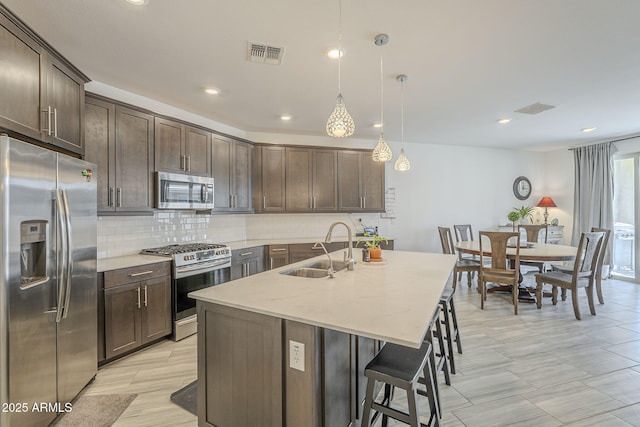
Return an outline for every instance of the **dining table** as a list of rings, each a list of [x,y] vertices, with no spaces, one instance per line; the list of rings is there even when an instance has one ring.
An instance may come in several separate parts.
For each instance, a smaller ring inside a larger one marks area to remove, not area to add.
[[[522,261],[567,261],[574,260],[576,256],[578,247],[547,243],[535,242],[526,242],[520,241],[519,258]],[[461,253],[480,256],[480,246],[479,241],[459,241],[454,244],[457,251]],[[530,292],[525,288],[519,287],[519,299],[530,302],[535,302],[534,292]],[[515,245],[508,246],[506,251],[507,259],[515,261],[517,249]],[[489,242],[483,242],[483,257],[491,257],[491,246]],[[498,286],[487,289],[487,292],[504,291],[511,291],[510,287],[506,286]],[[520,271],[520,276],[519,283],[522,283],[523,277]]]

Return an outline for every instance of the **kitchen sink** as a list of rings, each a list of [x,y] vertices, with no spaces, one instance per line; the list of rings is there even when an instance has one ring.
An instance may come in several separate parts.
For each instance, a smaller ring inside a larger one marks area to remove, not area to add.
[[[328,259],[323,259],[310,264],[307,264],[303,267],[312,268],[323,269],[327,270],[330,266],[330,263]],[[346,262],[333,260],[332,265],[335,272],[340,271],[346,268],[348,264]]]
[[[303,265],[303,266],[281,272],[281,274],[300,277],[315,278],[321,278],[329,276],[328,271],[331,264],[328,259],[324,259]],[[333,260],[332,265],[335,273],[336,272],[346,269],[348,265],[346,262]]]
[[[324,269],[304,267],[297,268],[281,272],[281,274],[300,277],[313,278],[319,278],[328,277],[328,270]]]

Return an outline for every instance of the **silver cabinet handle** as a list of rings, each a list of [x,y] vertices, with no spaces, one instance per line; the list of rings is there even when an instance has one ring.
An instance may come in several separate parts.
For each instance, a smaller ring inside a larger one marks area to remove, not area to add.
[[[185,156],[187,160],[187,164],[186,168],[190,173],[191,169],[191,156],[189,155],[190,156]]]
[[[366,209],[366,197],[363,197],[363,208]]]
[[[144,306],[147,307],[148,305],[148,289],[147,291],[148,286],[146,284],[144,287]]]
[[[310,196],[309,199],[309,209],[313,209],[313,197]]]
[[[273,252],[283,252],[289,250],[285,248],[275,248],[270,250]]]
[[[185,157],[184,155],[180,155],[180,170],[185,170]]]
[[[245,256],[252,255],[252,252],[247,252],[245,253],[241,253],[240,256]]]
[[[57,108],[55,108],[53,109],[54,117],[54,137],[58,138],[57,129]]]
[[[360,208],[363,208],[363,197],[360,197]]]
[[[266,209],[266,196],[263,196],[263,209]]]
[[[48,135],[51,135],[52,131],[51,112],[51,106],[46,107],[48,108],[42,109],[43,112],[47,114],[47,120],[48,124],[46,129],[41,129],[41,132],[47,132]]]
[[[129,277],[135,277],[150,274],[154,272],[153,270],[148,270],[143,272],[133,273],[129,274]]]
[[[122,188],[118,187],[116,193],[116,207],[121,207],[122,205]]]
[[[313,209],[316,209],[316,198],[314,195],[313,200]]]
[[[114,206],[114,187],[109,187],[108,200],[108,206]]]
[[[273,257],[270,257],[270,269],[273,269]]]
[[[137,308],[141,308],[141,290],[139,286],[137,289]]]

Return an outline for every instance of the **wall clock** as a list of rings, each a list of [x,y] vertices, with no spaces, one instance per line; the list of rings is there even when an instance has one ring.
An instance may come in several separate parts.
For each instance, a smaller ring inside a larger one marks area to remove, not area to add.
[[[516,178],[513,184],[513,191],[516,198],[520,200],[526,200],[530,196],[532,188],[530,181],[525,176],[521,176]]]

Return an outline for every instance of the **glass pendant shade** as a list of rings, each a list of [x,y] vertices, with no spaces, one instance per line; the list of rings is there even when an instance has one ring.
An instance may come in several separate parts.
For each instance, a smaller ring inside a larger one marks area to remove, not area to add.
[[[337,98],[335,107],[328,120],[326,126],[327,135],[338,138],[350,137],[355,131],[355,125],[353,120],[346,108],[342,95],[340,93]]]
[[[381,133],[379,140],[376,146],[373,151],[372,156],[372,160],[380,162],[384,162],[388,161],[392,159],[392,152],[390,148],[385,141],[383,133]]]
[[[406,156],[403,148],[400,153],[400,154],[394,165],[395,170],[403,172],[410,170],[410,162]]]

